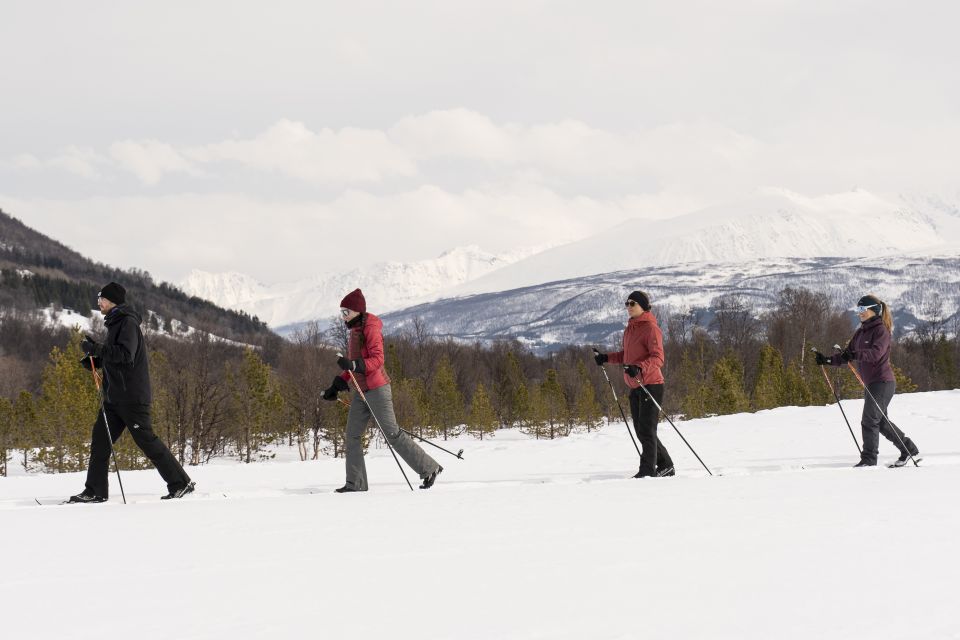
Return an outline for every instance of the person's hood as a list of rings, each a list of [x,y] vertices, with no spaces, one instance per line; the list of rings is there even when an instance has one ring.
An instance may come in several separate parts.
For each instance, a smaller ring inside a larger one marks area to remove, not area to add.
[[[139,326],[142,322],[142,319],[140,315],[126,304],[121,304],[113,308],[105,317],[105,326],[111,326],[117,323],[124,317],[131,317]]]

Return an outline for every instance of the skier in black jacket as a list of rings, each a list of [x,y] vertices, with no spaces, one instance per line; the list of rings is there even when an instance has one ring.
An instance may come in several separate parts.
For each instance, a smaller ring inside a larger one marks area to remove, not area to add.
[[[153,463],[167,484],[168,492],[162,499],[179,498],[193,491],[195,486],[180,464],[151,428],[150,404],[152,400],[146,347],[140,325],[141,317],[125,304],[125,288],[112,281],[98,293],[98,306],[105,319],[108,334],[104,344],[98,344],[88,337],[80,344],[86,356],[80,363],[89,370],[92,365],[103,370],[103,406],[92,431],[91,452],[85,489],[68,500],[72,503],[104,503],[108,497],[108,478],[111,444],[107,438],[107,419],[112,442],[116,441],[127,427],[136,444]]]

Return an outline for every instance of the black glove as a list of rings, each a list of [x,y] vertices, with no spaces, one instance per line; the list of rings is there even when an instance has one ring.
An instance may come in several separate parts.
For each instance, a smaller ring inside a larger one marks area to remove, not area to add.
[[[344,357],[340,357],[337,361],[338,366],[345,371],[355,371],[362,374],[365,373],[365,364],[363,359],[350,360]]]
[[[597,365],[601,366],[609,360],[608,355],[606,354],[595,351],[594,359]]]
[[[847,363],[851,361],[856,359],[855,353],[849,350],[850,349],[846,349],[839,353],[839,358],[843,361],[841,362]]]
[[[89,356],[100,357],[102,350],[102,345],[95,342],[88,336],[86,336],[80,345],[82,351]]]
[[[322,395],[324,400],[333,401],[337,399],[338,392],[345,391],[349,388],[346,382],[340,377],[336,375],[330,387],[325,390]]]
[[[641,376],[642,370],[640,366],[636,365],[624,365],[624,371],[632,378],[637,378]]]
[[[821,366],[826,365],[831,365],[833,361],[832,362],[832,357],[826,356],[819,351],[815,351],[815,360],[816,364]]]

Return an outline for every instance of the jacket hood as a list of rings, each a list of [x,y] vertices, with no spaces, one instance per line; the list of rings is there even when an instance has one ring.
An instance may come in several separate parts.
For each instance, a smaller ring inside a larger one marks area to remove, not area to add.
[[[142,322],[142,319],[140,315],[126,304],[117,305],[117,306],[109,312],[105,318],[105,325],[110,326],[118,322],[124,317],[131,317],[139,326]]]
[[[629,325],[648,323],[658,324],[656,317],[650,312],[644,312],[641,316],[629,319],[628,324]]]

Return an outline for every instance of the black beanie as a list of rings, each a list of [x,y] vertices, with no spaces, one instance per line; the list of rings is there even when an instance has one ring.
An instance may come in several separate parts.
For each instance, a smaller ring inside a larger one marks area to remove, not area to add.
[[[117,305],[124,304],[126,292],[123,286],[114,282],[110,282],[99,291],[98,296],[104,298]]]
[[[628,296],[628,300],[632,300],[638,303],[644,311],[650,311],[651,305],[648,297],[646,293],[638,290],[633,292]]]
[[[870,295],[865,295],[858,300],[857,306],[871,307],[875,307],[873,310],[877,316],[882,315],[883,309],[883,303],[877,297]]]

